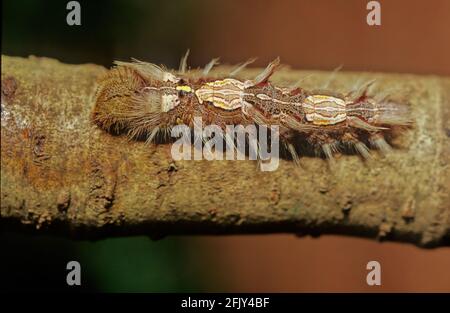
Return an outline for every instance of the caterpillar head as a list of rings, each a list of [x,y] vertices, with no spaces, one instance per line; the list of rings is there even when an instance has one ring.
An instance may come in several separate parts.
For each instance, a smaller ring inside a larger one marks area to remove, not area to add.
[[[182,104],[185,97],[194,96],[193,89],[182,79],[154,64],[134,60],[134,62],[115,62],[117,66],[111,70],[100,80],[97,90],[95,104],[92,115],[93,121],[104,130],[115,133],[130,132],[136,137],[152,131],[156,128],[171,124],[176,117],[176,109]]]

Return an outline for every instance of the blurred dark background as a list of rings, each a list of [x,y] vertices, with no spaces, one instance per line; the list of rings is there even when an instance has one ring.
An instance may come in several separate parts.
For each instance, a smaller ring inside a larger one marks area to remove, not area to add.
[[[177,67],[180,57],[187,48],[191,49],[190,66],[201,66],[219,55],[223,63],[238,63],[249,57],[260,57],[255,65],[263,66],[275,56],[295,68],[330,70],[342,64],[344,70],[358,70],[450,75],[450,0],[411,0],[381,1],[382,26],[366,25],[366,0],[266,1],[248,0],[206,1],[147,1],[141,0],[81,1],[81,26],[67,26],[66,21],[66,1],[2,0],[2,54],[26,57],[30,55],[52,57],[67,63],[96,63],[109,67],[115,59],[127,60],[131,57]],[[155,242],[145,237],[117,238],[93,242],[69,240],[65,238],[7,233],[0,233],[0,290],[75,290],[65,285],[66,263],[71,260],[80,261],[82,268],[82,286],[77,290],[121,291],[450,291],[450,252],[448,248],[424,250],[408,245],[376,242],[346,237],[324,236],[317,239],[296,237],[291,235],[205,237],[171,237]],[[367,287],[365,266],[369,260],[378,260],[382,266],[382,287]]]

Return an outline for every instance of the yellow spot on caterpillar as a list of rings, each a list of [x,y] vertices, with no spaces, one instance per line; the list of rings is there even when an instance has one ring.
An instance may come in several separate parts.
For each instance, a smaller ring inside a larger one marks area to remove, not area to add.
[[[176,89],[177,90],[179,91],[192,92],[192,91],[191,87],[190,87],[186,85],[184,86],[177,86]]]

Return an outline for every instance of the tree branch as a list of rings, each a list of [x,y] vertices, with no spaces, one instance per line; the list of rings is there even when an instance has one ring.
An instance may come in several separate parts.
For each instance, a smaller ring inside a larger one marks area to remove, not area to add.
[[[364,162],[356,155],[343,155],[338,158],[336,167],[331,171],[323,159],[305,156],[301,158],[302,167],[297,167],[289,160],[282,160],[277,171],[259,172],[255,161],[172,161],[169,144],[154,146],[108,134],[91,123],[90,118],[96,79],[107,70],[97,65],[66,65],[52,59],[31,57],[27,58],[2,56],[1,179],[1,225],[3,229],[56,233],[79,238],[96,238],[115,235],[145,234],[154,237],[175,234],[202,234],[286,232],[315,235],[333,233],[408,242],[427,247],[450,244],[450,172],[449,168],[450,148],[450,78],[429,76],[359,73],[340,73],[332,86],[338,90],[349,90],[358,79],[376,79],[380,90],[399,88],[395,93],[405,96],[411,104],[416,125],[396,142],[399,146],[390,156],[383,158],[376,155],[374,160]],[[305,89],[320,86],[331,73],[299,71],[283,69],[272,78],[275,83],[288,84],[310,74],[315,74],[304,82]],[[242,77],[252,77],[260,70],[253,69],[242,72]],[[230,68],[222,67],[214,72],[219,75]]]

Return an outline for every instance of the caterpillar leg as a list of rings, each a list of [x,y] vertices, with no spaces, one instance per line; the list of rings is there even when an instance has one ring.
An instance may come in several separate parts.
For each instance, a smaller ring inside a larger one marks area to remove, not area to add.
[[[221,58],[214,58],[206,65],[202,73],[202,74],[204,77],[208,75],[211,70],[214,66],[219,64],[219,59]]]
[[[377,81],[374,79],[361,84],[358,83],[354,85],[357,85],[346,95],[350,98],[356,100],[361,98],[367,96],[368,93],[370,89],[374,84]]]
[[[321,145],[322,150],[330,166],[334,166],[335,162],[335,160],[333,154],[339,152],[338,146],[336,142],[332,142],[328,143],[325,143]]]
[[[236,75],[247,66],[252,63],[256,61],[256,58],[251,58],[249,59],[243,63],[242,64],[238,64],[236,68],[229,74],[231,76],[229,77],[234,77]]]
[[[342,136],[341,141],[344,144],[349,147],[354,149],[362,158],[366,160],[372,158],[372,156],[370,152],[370,150],[363,142],[358,139],[356,134],[347,133]]]
[[[160,129],[159,127],[155,127],[148,136],[146,140],[146,144],[150,144],[155,138]]]
[[[295,164],[296,165],[300,165],[300,160],[298,155],[297,150],[293,142],[294,142],[294,133],[288,128],[281,126],[279,130],[279,131],[278,135],[280,139],[280,143],[282,143],[285,149],[290,155]]]
[[[391,146],[389,145],[383,137],[383,136],[379,134],[374,134],[376,135],[372,135],[369,141],[370,141],[371,145],[372,145],[376,148],[384,155],[385,155],[389,154],[392,150]]]
[[[284,143],[285,147],[291,156],[293,160],[296,165],[300,165],[300,160],[297,152],[295,147],[292,143],[288,141],[284,141]]]
[[[161,132],[163,136],[163,138],[165,141],[169,141],[172,137],[171,135],[172,127],[166,127],[162,129]]]
[[[119,66],[122,66],[130,68],[136,71],[145,78],[167,82],[178,83],[180,79],[168,71],[157,65],[152,63],[145,62],[132,58],[132,62],[115,61],[114,63]]]
[[[331,83],[332,82],[334,81],[336,76],[338,72],[342,69],[343,65],[341,65],[339,66],[333,70],[333,71],[330,75],[330,76],[324,84],[323,83],[322,89],[327,89]]]
[[[246,117],[248,119],[259,125],[266,125],[270,124],[270,122],[259,110],[254,107],[251,103],[244,101],[242,107],[242,112]]]
[[[372,125],[368,123],[357,117],[351,116],[349,117],[347,117],[347,122],[349,126],[356,128],[362,129],[368,131],[377,131],[386,129],[385,127],[381,127]]]
[[[392,94],[396,94],[397,93],[402,92],[402,89],[398,87],[393,87],[395,88],[389,88],[380,92],[377,93],[374,97],[375,100],[380,103],[388,102]]]
[[[269,79],[280,65],[280,58],[278,57],[270,63],[254,80],[247,80],[244,84],[246,88],[258,85],[267,82]]]
[[[305,132],[310,131],[314,129],[314,127],[315,126],[303,123],[302,123],[295,119],[294,117],[286,115],[282,115],[284,116],[281,116],[281,121],[283,124],[284,125],[289,128],[295,130],[299,132]]]
[[[333,156],[335,153],[339,153],[339,141],[332,133],[328,133],[322,132],[324,133],[313,133],[307,134],[306,139],[314,149],[317,156],[324,156],[327,160],[330,167],[334,165],[335,161]]]
[[[308,74],[310,75],[307,75],[303,77],[294,83],[289,86],[288,88],[292,90],[294,90],[300,87],[301,83],[305,81],[307,79],[313,76],[313,74]]]
[[[179,71],[181,74],[185,74],[187,69],[187,61],[190,51],[190,49],[187,49],[186,53],[183,56],[180,61],[179,70]]]
[[[369,149],[364,143],[360,141],[357,141],[353,143],[356,150],[363,158],[367,160],[372,158],[372,155],[370,153]]]

